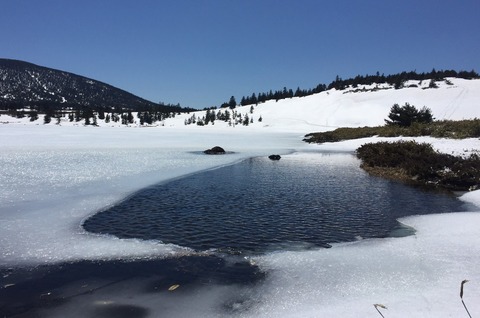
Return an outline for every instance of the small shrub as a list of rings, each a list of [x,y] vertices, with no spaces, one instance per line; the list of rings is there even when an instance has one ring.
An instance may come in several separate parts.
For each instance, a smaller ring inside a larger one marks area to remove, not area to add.
[[[468,190],[479,186],[480,180],[480,156],[473,154],[468,158],[456,157],[451,155],[436,152],[430,144],[424,143],[418,143],[414,141],[399,141],[397,142],[384,142],[364,144],[356,150],[357,157],[362,160],[362,168],[374,174],[379,174],[397,179],[407,180],[415,183],[443,188],[451,190]]]

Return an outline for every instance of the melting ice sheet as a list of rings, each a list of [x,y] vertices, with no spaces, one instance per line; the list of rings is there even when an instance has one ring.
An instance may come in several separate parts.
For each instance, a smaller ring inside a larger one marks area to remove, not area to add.
[[[480,260],[479,212],[462,213],[407,217],[401,221],[417,230],[416,235],[408,237],[366,240],[335,245],[330,249],[276,252],[249,260],[267,273],[265,280],[252,286],[226,285],[210,285],[176,294],[141,294],[142,280],[116,284],[97,293],[88,293],[48,312],[47,317],[85,317],[86,312],[92,317],[111,317],[129,312],[140,317],[154,316],[158,313],[172,313],[172,317],[201,317],[224,316],[253,317],[377,317],[373,304],[380,303],[389,307],[384,312],[387,317],[466,317],[459,296],[460,283],[464,278],[471,281],[465,285],[464,299],[474,317],[480,315],[480,274],[478,267]],[[91,236],[80,229],[80,222],[93,212],[120,199],[144,186],[197,171],[231,163],[246,157],[309,148],[301,143],[301,136],[284,134],[209,132],[199,134],[197,130],[115,129],[104,131],[100,128],[78,127],[0,127],[0,164],[2,168],[2,181],[0,185],[0,265],[35,264],[60,262],[74,260],[124,258],[138,256],[157,256],[184,253],[183,248],[156,243]],[[218,157],[197,156],[191,152],[209,148],[217,144],[235,152],[232,156]],[[477,191],[464,196],[466,200],[478,204],[480,195]],[[228,311],[218,308],[219,303],[228,305]]]
[[[460,301],[460,283],[464,278],[471,280],[465,286],[464,300],[469,306],[470,312],[480,313],[480,304],[476,301],[480,292],[480,273],[477,268],[480,263],[479,225],[480,221],[480,214],[475,212],[408,217],[400,220],[405,224],[414,227],[418,232],[413,236],[398,238],[375,239],[337,245],[328,250],[293,252],[284,252],[267,255],[258,259],[259,264],[270,273],[260,293],[266,300],[251,316],[265,317],[375,317],[374,304],[383,304],[389,308],[384,313],[386,317],[462,317],[467,315]]]
[[[13,126],[8,130],[4,125],[0,139],[0,165],[2,169],[2,181],[0,187],[0,264],[36,264],[84,259],[100,259],[167,255],[184,249],[151,241],[125,240],[88,234],[83,231],[80,226],[82,220],[96,211],[120,200],[132,192],[148,185],[206,169],[233,163],[244,158],[276,152],[288,152],[295,147],[302,146],[301,136],[286,134],[257,135],[252,133],[236,134],[226,132],[200,133],[189,130],[184,131],[163,129],[119,129],[80,127],[30,127],[26,128]],[[234,153],[222,156],[206,156],[197,152],[219,145]]]

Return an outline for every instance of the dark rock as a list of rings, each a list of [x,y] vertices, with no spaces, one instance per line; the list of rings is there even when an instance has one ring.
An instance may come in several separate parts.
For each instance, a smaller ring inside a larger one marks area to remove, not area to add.
[[[224,149],[222,147],[216,146],[210,149],[205,150],[204,153],[207,154],[224,154],[226,153]]]
[[[268,157],[268,158],[272,160],[280,160],[281,158],[281,156],[279,155],[275,155],[273,154]]]

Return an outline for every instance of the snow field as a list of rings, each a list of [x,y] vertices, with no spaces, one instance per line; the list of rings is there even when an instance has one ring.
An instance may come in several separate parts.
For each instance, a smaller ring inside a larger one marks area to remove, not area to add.
[[[234,163],[246,158],[277,153],[284,155],[294,152],[329,151],[352,152],[363,143],[383,140],[375,137],[332,144],[312,145],[301,142],[304,133],[332,129],[338,126],[361,126],[382,124],[392,104],[408,102],[418,107],[431,107],[435,118],[458,119],[479,117],[480,81],[452,80],[453,86],[442,84],[437,90],[414,88],[347,93],[331,91],[307,97],[266,103],[255,107],[254,118],[261,115],[265,121],[247,127],[239,126],[233,128],[219,122],[207,127],[184,126],[185,115],[166,120],[163,127],[140,128],[130,127],[85,127],[63,122],[61,126],[29,122],[25,119],[18,120],[2,115],[0,122],[20,123],[0,125],[0,165],[2,169],[0,188],[0,265],[39,264],[86,259],[106,259],[144,257],[166,257],[191,252],[186,248],[165,245],[155,241],[124,240],[85,233],[79,225],[86,217],[146,186],[200,171]],[[416,234],[410,237],[365,240],[335,245],[330,249],[276,252],[251,259],[269,273],[266,282],[252,290],[240,290],[236,287],[213,286],[194,295],[192,303],[182,309],[185,316],[211,316],[215,301],[228,293],[246,293],[259,299],[248,312],[239,312],[237,316],[252,317],[356,317],[377,316],[373,304],[380,303],[387,306],[386,317],[466,317],[459,298],[460,281],[470,279],[465,286],[464,298],[473,316],[480,314],[480,306],[476,300],[480,294],[480,275],[477,268],[480,263],[479,212],[462,213],[408,217],[400,221],[416,229]],[[421,137],[414,140],[429,142],[437,149],[446,153],[463,154],[480,149],[477,139],[447,140]],[[126,297],[125,290],[111,291],[118,299],[150,306],[154,300],[140,296]],[[225,156],[202,156],[197,152],[218,145],[235,153]],[[480,206],[480,190],[464,194],[461,199]],[[237,108],[247,113],[250,106]],[[294,153],[300,161],[303,154]],[[63,307],[59,317],[66,314]],[[86,297],[87,301],[99,301]]]
[[[396,90],[385,84],[377,85],[369,85],[338,91],[334,89],[301,98],[297,97],[277,101],[273,100],[253,106],[253,113],[249,113],[252,105],[236,107],[235,111],[243,116],[247,115],[255,121],[247,127],[240,124],[231,127],[225,122],[216,120],[214,125],[210,124],[205,127],[200,127],[195,124],[185,126],[185,121],[194,115],[198,118],[205,116],[205,111],[201,111],[178,115],[153,124],[154,127],[173,127],[191,129],[204,129],[222,130],[226,128],[240,130],[252,130],[307,133],[318,131],[332,130],[339,127],[351,127],[383,125],[391,107],[395,103],[402,105],[409,103],[419,109],[425,106],[431,109],[434,117],[439,120],[445,119],[454,120],[480,118],[480,109],[476,106],[480,98],[480,80],[467,80],[455,78],[447,78],[453,85],[449,85],[444,82],[437,82],[438,89],[428,89],[428,80],[423,81],[421,85],[416,81],[409,81],[405,84],[406,88]],[[0,123],[10,123],[26,125],[43,125],[43,115],[39,115],[39,119],[31,123],[27,117],[19,119],[4,115],[0,115]],[[122,127],[121,122],[112,122],[106,123],[102,120],[97,120],[99,126],[106,127]],[[84,122],[70,122],[64,117],[60,124],[66,126],[82,126]],[[129,127],[141,127],[137,116],[134,112],[135,124],[129,124]],[[52,118],[51,123],[46,126],[56,126],[56,119]],[[218,109],[214,112],[227,110],[232,113],[231,109]],[[413,83],[419,87],[407,87]],[[262,122],[257,121],[262,116]]]

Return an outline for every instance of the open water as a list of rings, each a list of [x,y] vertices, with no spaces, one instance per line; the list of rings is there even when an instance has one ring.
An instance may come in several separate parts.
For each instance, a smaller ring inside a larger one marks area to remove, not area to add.
[[[304,153],[286,156],[279,161],[272,161],[267,158],[253,158],[236,164],[202,172],[146,188],[86,219],[83,225],[86,231],[123,238],[152,239],[191,248],[192,253],[159,259],[86,261],[30,267],[0,268],[0,317],[204,317],[249,316],[249,311],[262,300],[257,288],[268,274],[250,260],[249,256],[285,250],[302,250],[315,248],[329,248],[331,243],[359,240],[366,238],[411,235],[415,231],[401,226],[395,219],[406,215],[463,211],[469,209],[453,195],[420,189],[369,176],[359,168],[359,162],[352,154],[316,153]]]
[[[279,161],[272,161],[267,158],[254,158],[229,166],[196,174],[141,190],[125,200],[85,220],[84,228],[91,232],[114,235],[123,238],[153,239],[202,251],[213,249],[230,253],[260,253],[277,249],[317,247],[328,247],[330,243],[351,241],[365,238],[386,237],[398,232],[399,226],[397,219],[407,215],[464,211],[466,206],[453,196],[431,191],[424,191],[398,183],[369,176],[359,168],[359,161],[350,154],[317,153],[286,156]]]

